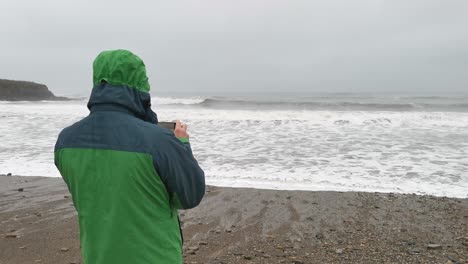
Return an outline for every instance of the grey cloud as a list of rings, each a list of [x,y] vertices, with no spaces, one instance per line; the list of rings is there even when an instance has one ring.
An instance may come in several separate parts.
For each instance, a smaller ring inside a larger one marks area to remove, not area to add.
[[[95,56],[103,49],[125,48],[132,50],[143,58],[147,65],[154,92],[205,92],[219,93],[235,91],[240,92],[290,91],[303,92],[412,92],[417,93],[462,92],[468,90],[468,31],[468,1],[440,0],[384,1],[380,0],[340,1],[302,1],[256,0],[218,1],[214,0],[196,1],[61,1],[57,0],[31,1],[6,0],[0,3],[0,33],[4,37],[0,43],[0,78],[24,79],[45,83],[58,94],[75,93],[87,94],[91,87],[91,63]]]

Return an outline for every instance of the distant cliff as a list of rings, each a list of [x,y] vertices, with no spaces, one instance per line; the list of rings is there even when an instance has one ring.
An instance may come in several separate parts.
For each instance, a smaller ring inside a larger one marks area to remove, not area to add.
[[[27,101],[50,100],[69,100],[68,98],[62,97],[57,97],[50,91],[48,89],[46,85],[34,83],[35,82],[17,81],[0,79],[0,100],[15,101]]]

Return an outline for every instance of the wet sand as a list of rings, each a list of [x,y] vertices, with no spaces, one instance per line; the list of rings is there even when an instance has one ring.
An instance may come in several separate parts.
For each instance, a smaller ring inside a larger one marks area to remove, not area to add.
[[[468,263],[468,199],[459,199],[416,195],[346,192],[318,192],[269,190],[209,187],[200,206],[194,209],[180,212],[185,237],[184,254],[184,263]],[[27,263],[81,263],[76,213],[65,185],[60,178],[0,176],[0,264]]]

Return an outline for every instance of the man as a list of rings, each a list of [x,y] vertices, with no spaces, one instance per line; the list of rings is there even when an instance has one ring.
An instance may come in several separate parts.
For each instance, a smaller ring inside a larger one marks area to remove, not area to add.
[[[193,156],[190,145],[186,126],[178,121],[174,132],[156,125],[157,117],[150,107],[149,85],[144,63],[140,58],[126,50],[103,51],[95,60],[93,66],[93,76],[94,86],[88,104],[90,115],[62,131],[59,136],[55,148],[55,163],[68,187],[78,214],[82,255],[84,264],[111,264],[182,263],[182,236],[179,224],[177,209],[188,209],[197,206],[203,197],[205,189],[204,173]]]

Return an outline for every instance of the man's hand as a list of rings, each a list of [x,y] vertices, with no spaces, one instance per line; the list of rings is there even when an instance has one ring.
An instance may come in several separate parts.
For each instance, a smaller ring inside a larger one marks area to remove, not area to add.
[[[182,123],[180,120],[176,120],[176,125],[174,131],[175,137],[180,138],[189,138],[189,134],[187,132],[187,125]]]

